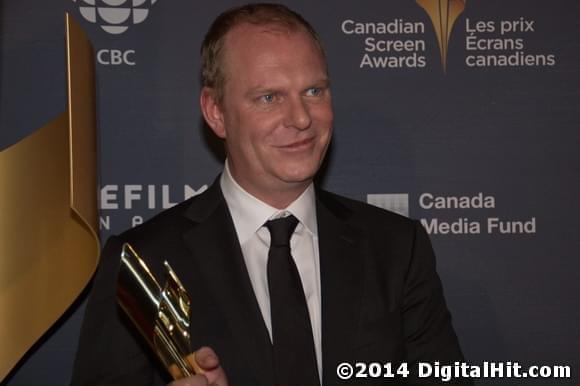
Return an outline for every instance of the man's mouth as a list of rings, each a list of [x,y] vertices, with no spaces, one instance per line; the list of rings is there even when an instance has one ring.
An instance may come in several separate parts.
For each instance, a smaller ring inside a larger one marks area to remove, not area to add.
[[[311,137],[306,139],[294,142],[284,145],[280,146],[280,148],[290,150],[296,150],[304,148],[310,146],[313,142],[315,137]]]

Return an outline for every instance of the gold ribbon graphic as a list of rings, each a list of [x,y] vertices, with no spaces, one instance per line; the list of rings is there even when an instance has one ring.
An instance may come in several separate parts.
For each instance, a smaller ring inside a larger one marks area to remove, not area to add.
[[[4,379],[32,345],[50,328],[74,301],[86,285],[97,265],[99,251],[96,171],[96,144],[94,64],[91,45],[81,28],[67,14],[66,25],[68,98],[67,111],[23,140],[0,152],[0,340],[0,379]]]
[[[451,32],[455,22],[465,8],[466,0],[416,0],[419,5],[424,9],[430,18],[434,27],[440,50],[442,65],[445,72],[448,52],[448,46]]]

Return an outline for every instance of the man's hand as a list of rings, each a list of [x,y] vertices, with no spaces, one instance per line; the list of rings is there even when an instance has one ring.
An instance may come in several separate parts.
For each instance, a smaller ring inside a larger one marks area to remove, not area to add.
[[[173,382],[168,386],[228,386],[228,382],[224,371],[220,366],[218,357],[212,349],[208,347],[203,347],[187,357],[188,360],[195,369],[201,369],[203,373],[185,378]]]

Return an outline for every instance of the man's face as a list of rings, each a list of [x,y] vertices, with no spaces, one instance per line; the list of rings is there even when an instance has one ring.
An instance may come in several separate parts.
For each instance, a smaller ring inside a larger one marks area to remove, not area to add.
[[[223,67],[225,78],[222,102],[213,109],[220,118],[215,124],[210,124],[218,136],[225,138],[231,172],[238,183],[253,195],[268,202],[271,195],[292,191],[301,192],[310,182],[319,168],[330,141],[333,117],[329,84],[324,60],[310,35],[301,29],[290,32],[279,27],[243,24],[235,27],[227,34],[224,47]]]

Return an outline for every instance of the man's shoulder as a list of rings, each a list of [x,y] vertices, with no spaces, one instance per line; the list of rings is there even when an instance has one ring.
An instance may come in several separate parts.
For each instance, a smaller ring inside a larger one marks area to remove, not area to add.
[[[317,189],[317,196],[320,203],[325,206],[332,212],[344,220],[364,228],[370,227],[375,228],[379,227],[384,230],[389,229],[414,231],[417,221],[391,211],[357,200],[321,189]]]
[[[120,234],[119,237],[125,239],[145,239],[153,235],[157,238],[167,235],[178,235],[187,228],[191,227],[195,222],[190,214],[194,208],[201,207],[205,207],[208,195],[212,195],[211,188],[203,192],[158,213],[141,224],[127,230]]]
[[[158,264],[170,254],[174,260],[183,252],[183,239],[186,234],[195,227],[200,213],[211,211],[213,209],[208,207],[208,194],[211,201],[218,203],[221,201],[211,198],[212,194],[208,190],[190,198],[170,208],[164,210],[141,224],[108,238],[101,255],[103,262],[113,255],[113,260],[117,259],[123,244],[128,243],[136,249],[151,265],[154,271],[162,272],[162,267]]]
[[[329,210],[317,208],[318,215],[318,223],[321,237],[325,236],[323,228],[329,225],[334,229],[342,229],[349,238],[359,243],[359,257],[366,256],[373,262],[369,264],[382,272],[390,272],[389,277],[396,282],[406,275],[400,270],[408,267],[418,242],[421,246],[428,245],[428,240],[419,222],[388,210],[346,197],[325,191],[319,191],[318,198],[319,205],[323,206]],[[328,212],[338,218],[341,225],[337,228],[332,218],[329,219]]]

